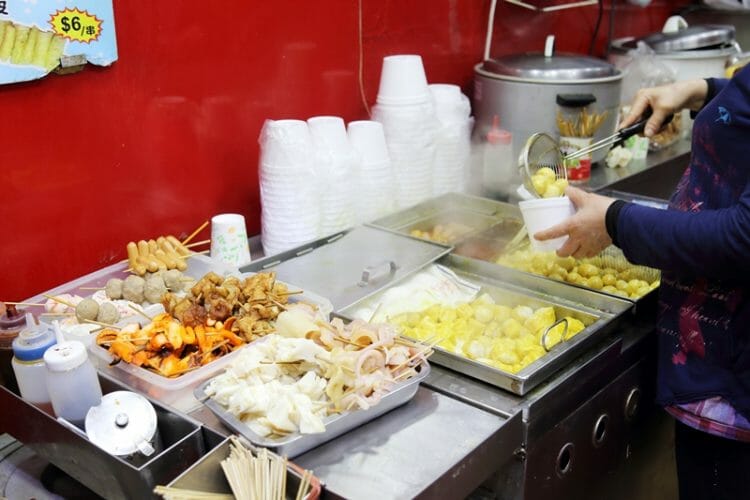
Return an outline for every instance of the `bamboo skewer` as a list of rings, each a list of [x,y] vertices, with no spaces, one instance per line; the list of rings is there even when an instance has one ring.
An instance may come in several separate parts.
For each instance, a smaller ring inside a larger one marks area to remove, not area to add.
[[[44,297],[64,305],[75,310],[76,306],[70,302],[51,295],[43,294]]]
[[[96,291],[103,290],[106,288],[104,287],[79,287],[80,290],[91,290]]]
[[[28,307],[41,306],[45,306],[45,304],[43,303],[36,303],[16,302],[11,302],[5,301],[7,302],[2,302],[7,305],[21,306]]]
[[[153,318],[146,314],[142,309],[137,307],[132,304],[128,304],[128,307],[140,315],[152,322]]]
[[[205,222],[186,238],[182,241],[182,244],[185,245],[189,242],[202,230],[207,226],[209,222],[205,220]]]
[[[101,326],[105,328],[108,328],[116,330],[121,330],[122,328],[118,326],[94,320],[89,320],[87,319],[82,321],[86,323],[95,324]]]
[[[205,240],[204,240],[197,242],[195,242],[185,245],[186,248],[191,248],[199,246],[206,244],[208,244],[212,241],[209,239]]]

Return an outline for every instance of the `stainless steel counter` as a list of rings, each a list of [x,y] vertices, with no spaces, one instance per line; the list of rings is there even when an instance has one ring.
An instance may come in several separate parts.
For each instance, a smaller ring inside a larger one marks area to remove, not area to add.
[[[653,376],[650,358],[654,352],[653,318],[643,314],[627,318],[618,328],[546,382],[521,397],[433,364],[433,371],[411,402],[296,458],[299,464],[312,470],[325,482],[325,497],[388,498],[423,497],[436,498],[466,497],[482,483],[489,484],[498,498],[537,497],[575,497],[581,493],[571,486],[571,478],[593,478],[600,471],[616,469],[630,452],[630,437],[637,429],[638,415],[649,410],[651,398],[647,381]],[[689,143],[683,141],[619,170],[596,166],[587,188],[626,190],[655,197],[638,189],[658,187],[661,198],[688,163]],[[228,432],[208,409],[200,407],[188,413],[188,417],[224,435]],[[8,397],[8,414],[16,414],[13,405],[27,405],[18,397]],[[586,447],[597,450],[586,456]]]

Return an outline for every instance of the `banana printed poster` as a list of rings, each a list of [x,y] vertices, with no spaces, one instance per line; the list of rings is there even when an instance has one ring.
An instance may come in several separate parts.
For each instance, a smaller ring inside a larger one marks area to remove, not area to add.
[[[117,60],[117,50],[112,0],[0,0],[0,84],[35,80],[43,77],[61,66],[89,63],[101,66],[108,66]]]

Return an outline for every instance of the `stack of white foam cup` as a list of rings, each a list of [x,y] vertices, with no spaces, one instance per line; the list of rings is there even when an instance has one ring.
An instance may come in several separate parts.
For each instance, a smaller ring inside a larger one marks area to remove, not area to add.
[[[382,124],[387,145],[395,176],[398,208],[408,207],[431,197],[433,193],[432,178],[438,124],[433,101],[429,90],[421,57],[417,55],[395,55],[384,57],[376,106],[373,110],[373,119]]]
[[[452,191],[464,192],[468,181],[471,146],[471,132],[473,125],[473,121],[469,99],[463,94],[457,85],[445,84],[431,84],[429,87],[434,103],[439,125],[437,134],[433,176],[433,194],[438,195]]]
[[[313,143],[307,123],[300,120],[266,120],[259,139],[261,152],[259,174],[262,211],[261,219],[262,227],[262,242],[265,254],[269,255],[281,252],[317,238],[319,233],[319,218],[318,187],[314,181]]]

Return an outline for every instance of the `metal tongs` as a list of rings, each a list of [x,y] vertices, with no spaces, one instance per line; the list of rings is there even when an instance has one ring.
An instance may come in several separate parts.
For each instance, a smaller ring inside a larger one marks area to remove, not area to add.
[[[564,160],[572,160],[580,158],[600,149],[614,147],[635,134],[642,133],[648,120],[651,115],[651,109],[640,120],[632,125],[624,128],[615,133],[592,144],[564,156]],[[667,116],[662,124],[662,127],[670,123],[673,118],[673,113]]]

